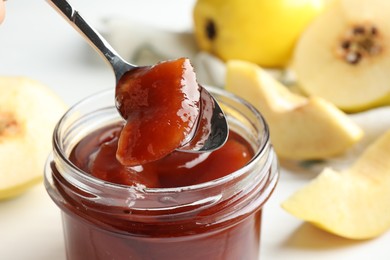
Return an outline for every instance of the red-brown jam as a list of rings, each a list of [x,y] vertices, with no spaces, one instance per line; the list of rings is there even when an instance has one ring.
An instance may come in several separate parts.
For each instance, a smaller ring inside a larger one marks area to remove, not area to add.
[[[234,195],[216,204],[205,202],[195,205],[180,206],[161,211],[153,211],[153,201],[150,205],[150,211],[116,207],[112,208],[103,207],[83,199],[87,194],[81,197],[73,197],[73,190],[60,175],[56,174],[55,182],[59,191],[69,204],[69,209],[63,216],[68,258],[72,260],[97,259],[134,259],[139,260],[156,259],[160,260],[183,259],[194,260],[201,259],[226,260],[240,259],[257,260],[259,252],[261,209],[245,213],[240,212],[241,203],[246,204],[245,200],[258,195],[258,190],[250,192],[242,197],[240,190],[236,190],[237,196]],[[196,154],[176,151],[161,159],[141,166],[129,167],[120,164],[115,155],[118,139],[122,126],[117,124],[99,129],[83,138],[72,151],[70,159],[75,165],[87,173],[109,182],[140,187],[165,188],[180,187],[202,183],[223,177],[243,167],[253,156],[253,150],[247,141],[235,132],[231,132],[228,140],[223,147],[213,152]],[[193,195],[183,192],[165,202],[161,200],[162,204],[170,205],[173,198],[179,206],[192,197],[202,195],[197,193]],[[215,192],[232,189],[230,183],[204,192],[204,198]],[[238,208],[235,211],[233,205]]]
[[[163,158],[149,163],[130,167],[121,164],[116,157],[116,152],[118,148],[118,140],[122,129],[122,125],[115,125],[100,129],[83,139],[75,148],[70,156],[70,160],[78,167],[84,171],[100,179],[118,184],[142,186],[149,188],[167,188],[188,186],[202,183],[220,178],[241,168],[253,157],[253,151],[247,141],[235,132],[231,132],[228,140],[223,147],[213,152],[201,153],[191,153],[175,151]]]
[[[160,159],[186,143],[191,139],[200,111],[200,88],[196,80],[196,76],[189,60],[184,58],[162,62],[153,66],[141,67],[126,73],[117,84],[116,95],[117,106],[127,122],[119,137],[117,155],[118,160],[124,165],[134,166]]]

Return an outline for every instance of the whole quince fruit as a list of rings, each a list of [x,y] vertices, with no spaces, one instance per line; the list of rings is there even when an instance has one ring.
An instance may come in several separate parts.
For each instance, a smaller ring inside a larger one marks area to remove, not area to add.
[[[323,9],[324,5],[323,0],[248,0],[244,1],[234,0],[198,0],[195,4],[193,12],[195,36],[200,49],[211,53],[226,61],[230,59],[239,59],[249,61],[267,67],[278,67],[285,66],[290,59],[295,44],[301,33],[312,19]]]

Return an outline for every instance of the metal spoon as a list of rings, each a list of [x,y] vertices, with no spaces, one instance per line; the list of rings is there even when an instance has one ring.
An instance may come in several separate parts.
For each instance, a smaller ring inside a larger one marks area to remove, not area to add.
[[[193,132],[193,138],[187,143],[176,150],[190,152],[203,152],[215,150],[220,147],[226,142],[229,133],[226,117],[217,102],[205,88],[201,86],[201,113],[198,119],[197,125]],[[97,31],[91,27],[73,7],[65,0],[47,0],[51,6],[64,16],[67,21],[87,39],[91,46],[109,62],[115,74],[116,84],[117,85],[122,76],[127,72],[136,69],[138,67],[125,61]]]

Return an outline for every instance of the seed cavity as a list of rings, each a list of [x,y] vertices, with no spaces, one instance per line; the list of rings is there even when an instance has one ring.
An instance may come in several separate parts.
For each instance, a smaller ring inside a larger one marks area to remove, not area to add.
[[[377,27],[373,25],[365,24],[363,25],[355,25],[350,28],[342,38],[337,50],[338,55],[347,63],[353,65],[358,65],[363,59],[374,56],[379,55],[383,51],[381,42],[380,33]]]
[[[3,138],[7,138],[5,137],[16,135],[21,132],[21,127],[17,120],[15,118],[11,113],[0,113],[0,143],[2,139]]]

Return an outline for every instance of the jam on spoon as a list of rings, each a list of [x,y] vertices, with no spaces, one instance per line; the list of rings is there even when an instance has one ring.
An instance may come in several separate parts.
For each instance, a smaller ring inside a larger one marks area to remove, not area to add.
[[[116,93],[117,106],[120,110],[121,114],[127,121],[120,135],[117,153],[117,159],[124,165],[128,165],[132,166],[142,164],[159,159],[174,151],[178,147],[180,147],[189,142],[199,116],[200,104],[200,88],[197,83],[193,69],[188,59],[183,58],[176,60],[163,62],[151,67],[143,67],[136,69],[124,74],[118,83]]]
[[[66,17],[69,21],[110,64],[114,71],[117,85],[116,92],[116,102],[119,113],[127,122],[123,135],[120,141],[118,157],[124,164],[133,165],[155,160],[164,156],[176,149],[191,152],[198,152],[211,151],[220,147],[226,142],[228,135],[228,128],[227,121],[221,109],[215,99],[210,95],[206,89],[196,83],[195,75],[188,61],[182,58],[175,61],[162,62],[153,66],[138,67],[127,62],[120,57],[100,34],[96,32],[66,0],[48,0],[56,10]],[[140,138],[139,134],[144,131],[149,140],[127,140],[123,138],[132,137]],[[147,96],[142,97],[143,93],[156,96],[150,100]],[[136,104],[128,105],[135,100]],[[167,142],[160,142],[164,138]],[[170,111],[164,114],[163,110]],[[125,95],[126,88],[129,92]],[[131,108],[136,110],[130,112]],[[124,100],[128,98],[128,103]]]

